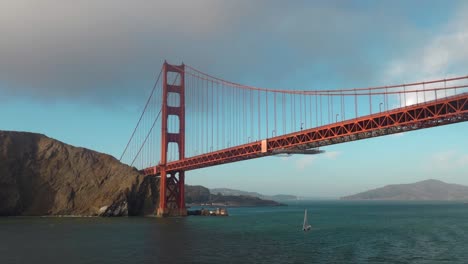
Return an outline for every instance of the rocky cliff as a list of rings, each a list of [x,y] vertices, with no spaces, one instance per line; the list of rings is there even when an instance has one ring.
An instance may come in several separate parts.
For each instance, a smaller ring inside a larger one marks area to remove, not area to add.
[[[158,199],[158,179],[151,177],[144,177],[138,173],[136,169],[122,164],[112,156],[100,153],[87,149],[68,145],[40,134],[21,132],[0,131],[0,215],[95,215],[110,216],[154,214]]]

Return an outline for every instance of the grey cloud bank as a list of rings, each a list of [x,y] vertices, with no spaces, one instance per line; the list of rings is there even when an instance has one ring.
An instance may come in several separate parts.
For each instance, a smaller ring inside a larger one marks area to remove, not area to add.
[[[266,1],[163,1],[37,1],[20,0],[0,3],[0,92],[10,96],[43,100],[79,100],[99,103],[129,101],[140,103],[148,93],[164,59],[174,63],[184,62],[205,71],[236,82],[257,82],[249,84],[272,87],[287,86],[285,81],[294,78],[310,79],[301,90],[326,82],[325,76],[333,77],[340,83],[358,82],[363,84],[378,80],[386,58],[396,56],[402,46],[410,49],[423,41],[426,33],[417,31],[399,11],[404,7],[399,4],[374,4],[373,11],[357,9],[346,1],[302,2]],[[394,39],[409,40],[403,43]]]

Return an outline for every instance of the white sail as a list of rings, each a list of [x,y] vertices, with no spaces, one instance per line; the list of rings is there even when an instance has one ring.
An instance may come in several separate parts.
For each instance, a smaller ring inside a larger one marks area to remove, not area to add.
[[[304,214],[304,218],[303,227],[305,228],[307,224],[307,209],[306,208]]]
[[[307,209],[305,209],[304,218],[303,227],[303,231],[309,231],[311,229],[311,225],[308,224],[307,217]]]

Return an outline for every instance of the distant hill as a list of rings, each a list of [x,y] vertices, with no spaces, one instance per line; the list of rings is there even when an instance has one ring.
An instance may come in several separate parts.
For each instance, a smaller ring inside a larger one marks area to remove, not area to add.
[[[265,195],[255,192],[248,192],[239,190],[224,188],[212,188],[214,189],[210,189],[210,193],[213,194],[221,194],[225,196],[247,196],[256,197],[262,199],[277,201],[297,200],[298,198],[297,196],[291,195],[280,194],[271,196]]]
[[[185,196],[187,205],[202,205],[210,204],[215,205],[238,206],[279,206],[284,204],[282,204],[270,199],[265,199],[249,195],[245,195],[241,193],[229,192],[224,194],[220,192],[212,193],[208,188],[201,186],[194,186],[186,185],[186,192]]]
[[[265,199],[263,199],[256,197],[241,195],[227,195],[211,194],[210,201],[211,204],[215,205],[238,206],[281,206],[285,205],[276,201]]]
[[[459,200],[464,201],[468,201],[468,186],[466,186],[455,184],[450,184],[437,180],[432,179],[409,184],[402,184],[390,185],[349,196],[342,197],[341,200],[430,200],[453,201]]]
[[[205,203],[209,201],[210,201],[210,197],[211,195],[209,189],[203,186],[197,185],[185,185],[185,200],[187,204],[198,204]]]

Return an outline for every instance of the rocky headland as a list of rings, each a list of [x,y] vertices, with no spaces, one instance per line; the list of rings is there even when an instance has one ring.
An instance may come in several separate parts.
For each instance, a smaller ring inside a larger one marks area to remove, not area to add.
[[[137,216],[154,215],[159,201],[159,178],[141,175],[136,169],[121,163],[112,156],[87,149],[66,144],[41,134],[25,132],[5,131],[0,131],[0,216],[115,216]],[[231,206],[251,206],[280,205],[276,202],[260,199],[256,197],[213,194],[206,188],[202,186],[186,186],[186,204],[221,204]]]
[[[112,156],[87,149],[69,145],[40,134],[23,132],[0,131],[0,215],[6,216],[13,215],[30,215],[34,216],[49,215],[106,216],[140,215],[153,214],[158,201],[159,189],[157,179],[153,177],[145,177],[139,174],[137,170],[121,163]]]

